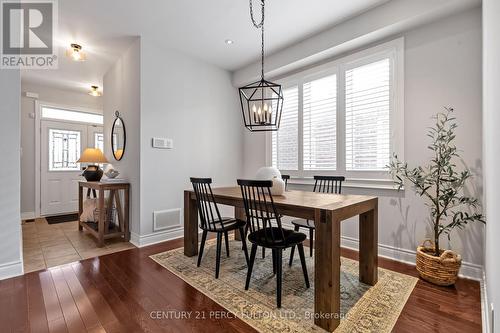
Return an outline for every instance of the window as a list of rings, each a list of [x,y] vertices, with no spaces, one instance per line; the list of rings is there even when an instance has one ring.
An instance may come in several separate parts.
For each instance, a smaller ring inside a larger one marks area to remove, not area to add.
[[[273,140],[276,144],[277,149],[273,149],[272,157],[274,165],[283,170],[298,170],[298,118],[298,87],[294,86],[283,90],[284,102],[279,131],[273,131]]]
[[[81,133],[77,131],[49,129],[49,171],[66,171],[79,170],[80,168],[79,163],[76,162],[80,157],[80,147]]]
[[[41,117],[47,119],[67,120],[69,121],[82,122],[103,125],[103,115],[91,113],[75,111],[53,108],[43,106],[41,112]]]
[[[346,91],[345,95],[346,111],[346,170],[382,170],[389,164],[390,152],[390,134],[389,130],[390,122],[390,60],[387,58],[382,60],[348,70],[346,74]]]
[[[304,83],[303,88],[303,170],[336,170],[336,105],[337,104],[336,97],[336,75],[332,75]]]
[[[386,168],[393,151],[402,156],[403,109],[402,104],[402,40],[396,40],[324,65],[319,66],[283,79],[281,83],[285,87],[284,104],[280,129],[269,137],[271,149],[268,157],[273,165],[295,177],[309,177],[322,174],[344,175],[350,179],[381,180],[389,178]]]
[[[94,133],[94,138],[95,146],[94,148],[100,149],[103,153],[104,151],[104,134],[102,133]]]

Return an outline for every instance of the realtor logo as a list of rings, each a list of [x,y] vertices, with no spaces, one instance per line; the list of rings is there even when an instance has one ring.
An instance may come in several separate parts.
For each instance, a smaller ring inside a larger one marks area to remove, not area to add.
[[[54,45],[54,40],[57,17],[56,2],[52,0],[39,1],[35,0],[29,1],[22,1],[2,0],[1,3],[2,31],[1,35],[2,39],[1,44],[2,48],[1,57],[1,68],[46,69],[57,68],[57,57]]]

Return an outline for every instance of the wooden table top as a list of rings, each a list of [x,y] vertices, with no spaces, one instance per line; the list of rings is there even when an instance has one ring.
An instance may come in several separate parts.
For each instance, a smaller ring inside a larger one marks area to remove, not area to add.
[[[79,181],[79,186],[98,190],[99,189],[107,190],[110,189],[126,189],[130,187],[130,183],[126,182],[127,181],[121,182],[111,182],[89,181]]]
[[[273,200],[277,207],[282,206],[293,207],[297,209],[318,209],[334,211],[340,210],[361,204],[370,204],[377,201],[378,198],[374,196],[358,195],[331,194],[327,193],[318,193],[307,191],[288,190],[283,195],[279,196],[274,195]],[[229,187],[213,188],[213,193],[216,198],[232,200],[242,200],[242,196],[240,187],[236,186],[234,187]],[[190,192],[195,193],[191,189]]]

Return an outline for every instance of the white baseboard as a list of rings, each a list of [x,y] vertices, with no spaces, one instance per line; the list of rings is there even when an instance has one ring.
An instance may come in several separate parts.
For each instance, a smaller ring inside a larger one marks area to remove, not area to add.
[[[142,247],[151,245],[183,237],[183,227],[178,227],[145,235],[139,235],[135,233],[131,232],[131,238],[130,242],[138,247]]]
[[[23,275],[24,272],[23,267],[23,262],[21,261],[15,261],[17,262],[13,262],[2,264],[0,266],[0,280],[1,280],[21,275]]]
[[[35,212],[22,212],[21,215],[21,220],[35,219],[36,215],[35,216]]]
[[[389,245],[379,244],[378,247],[378,256],[406,263],[411,265],[415,265],[416,259],[416,251],[394,247]],[[483,277],[483,266],[463,261],[459,276],[462,277],[479,281],[482,281]],[[359,239],[349,237],[341,236],[341,246],[347,248],[358,250],[359,248]]]

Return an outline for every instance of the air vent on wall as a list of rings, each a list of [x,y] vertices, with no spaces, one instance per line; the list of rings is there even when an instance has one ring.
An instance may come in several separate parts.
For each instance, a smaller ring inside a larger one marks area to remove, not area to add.
[[[157,211],[153,211],[153,230],[156,231],[164,230],[179,227],[181,226],[181,211],[182,210],[179,208],[167,210]]]

